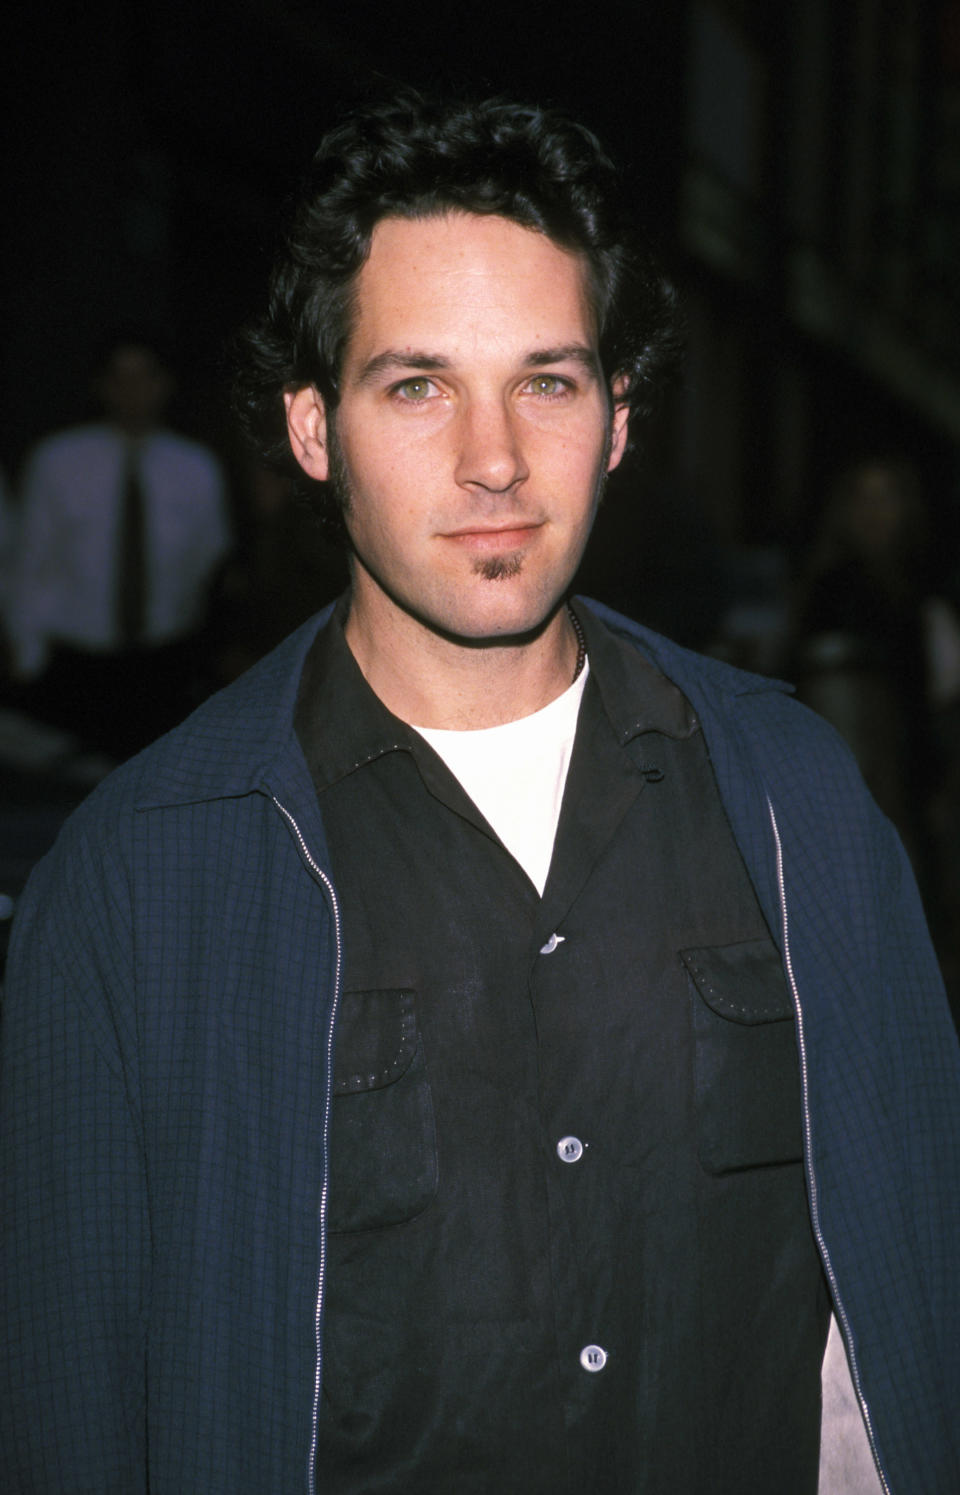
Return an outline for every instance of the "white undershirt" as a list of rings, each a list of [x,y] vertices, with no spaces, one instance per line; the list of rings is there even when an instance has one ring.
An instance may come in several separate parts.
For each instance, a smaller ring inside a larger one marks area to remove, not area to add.
[[[413,727],[437,752],[542,895],[550,865],[563,794],[575,736],[579,709],[590,665],[586,664],[569,688],[538,712],[498,726],[464,731]]]

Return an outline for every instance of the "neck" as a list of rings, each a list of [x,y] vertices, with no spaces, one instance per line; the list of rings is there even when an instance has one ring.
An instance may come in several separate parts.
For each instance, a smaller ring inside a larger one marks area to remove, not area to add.
[[[345,629],[346,640],[369,685],[393,714],[417,726],[453,730],[467,730],[498,725],[532,714],[564,692],[572,682],[578,662],[578,637],[565,605],[560,603],[536,634],[496,641],[461,642],[438,633],[406,612],[380,621],[352,605]]]

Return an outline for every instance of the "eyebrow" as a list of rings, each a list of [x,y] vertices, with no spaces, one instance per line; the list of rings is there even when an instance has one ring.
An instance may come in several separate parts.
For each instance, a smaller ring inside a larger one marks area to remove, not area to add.
[[[441,356],[415,350],[399,351],[388,349],[367,361],[358,372],[356,382],[362,384],[370,382],[383,373],[397,370],[414,369],[433,371],[444,369],[450,366],[449,360]]]
[[[400,350],[388,349],[368,360],[358,372],[356,382],[360,385],[372,382],[384,373],[407,370],[440,371],[451,367],[451,361],[444,356],[419,350]],[[599,377],[600,369],[596,353],[588,345],[573,343],[557,347],[531,350],[522,361],[524,367],[537,368],[567,362],[575,362],[593,377]]]
[[[525,361],[529,367],[542,367],[558,363],[571,362],[577,363],[588,373],[595,377],[599,377],[600,369],[599,360],[595,351],[587,345],[576,343],[549,349],[537,350],[528,355]]]

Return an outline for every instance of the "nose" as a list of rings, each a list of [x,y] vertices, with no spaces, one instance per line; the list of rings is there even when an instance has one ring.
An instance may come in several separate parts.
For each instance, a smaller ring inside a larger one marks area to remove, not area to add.
[[[522,483],[529,474],[515,415],[501,399],[473,400],[460,414],[457,458],[455,475],[457,483],[464,487],[504,494]]]

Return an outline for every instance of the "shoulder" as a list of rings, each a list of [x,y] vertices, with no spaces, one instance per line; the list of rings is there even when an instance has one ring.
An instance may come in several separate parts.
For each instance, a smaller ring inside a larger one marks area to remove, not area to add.
[[[591,600],[587,605],[608,628],[634,645],[684,693],[698,715],[712,756],[745,770],[749,761],[769,785],[778,787],[786,779],[793,793],[816,786],[820,794],[832,789],[857,798],[867,793],[851,749],[832,726],[794,698],[792,686],[781,680],[744,671],[725,662],[689,650]]]
[[[81,461],[117,451],[117,437],[107,426],[92,424],[74,426],[53,433],[39,441],[32,449],[26,459],[26,476],[39,471],[69,467]]]
[[[683,688],[685,680],[731,697],[760,692],[789,695],[793,688],[783,681],[745,671],[725,662],[687,648],[593,599],[576,598],[577,605],[585,605],[609,631],[632,644],[665,674]]]
[[[96,987],[100,970],[106,983],[121,991],[117,953],[157,938],[160,927],[181,929],[185,910],[222,898],[224,889],[246,879],[250,886],[272,857],[280,825],[284,847],[290,838],[271,801],[278,795],[291,804],[311,803],[312,785],[293,730],[293,711],[303,656],[319,623],[315,618],[248,673],[203,704],[185,722],[106,777],[65,823],[53,847],[34,869],[16,910],[8,969],[8,983],[23,991],[44,952],[61,968]]]
[[[273,773],[281,773],[294,739],[294,713],[303,661],[318,630],[323,626],[332,610],[328,608],[307,621],[242,676],[204,701],[186,720],[108,775],[94,790],[68,821],[60,840],[106,836],[115,841],[118,827],[128,824],[140,812],[225,799],[235,799],[264,788]]]
[[[704,699],[716,707],[732,711],[743,708],[749,713],[756,707],[775,714],[785,710],[790,718],[798,711],[804,719],[812,716],[793,699],[793,686],[783,680],[746,671],[721,660],[689,649],[591,599],[578,598],[610,632],[629,643],[645,656],[657,669],[690,697]]]

